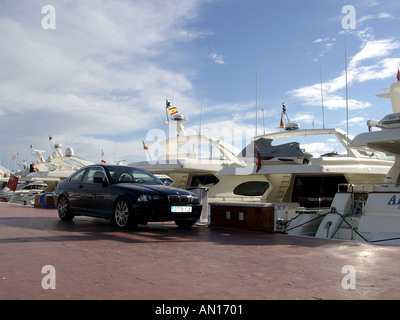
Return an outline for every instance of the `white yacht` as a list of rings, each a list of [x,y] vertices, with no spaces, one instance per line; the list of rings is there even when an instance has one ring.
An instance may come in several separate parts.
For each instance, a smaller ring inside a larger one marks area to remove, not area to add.
[[[384,154],[366,149],[361,151],[349,146],[350,141],[345,132],[338,129],[298,129],[294,130],[288,130],[256,137],[241,153],[243,164],[233,163],[229,166],[220,170],[216,175],[220,182],[210,189],[208,196],[209,202],[258,203],[268,203],[274,206],[278,221],[283,223],[292,218],[299,209],[308,210],[312,208],[313,212],[326,211],[330,206],[335,195],[339,184],[368,182],[372,183],[383,182],[393,163],[391,159]],[[334,139],[340,143],[347,152],[346,154],[329,153],[319,156],[314,156],[303,149],[295,139],[303,136],[307,139],[316,138]],[[283,138],[291,138],[293,142],[272,145]]]
[[[222,140],[205,135],[187,135],[184,124],[190,121],[183,115],[179,114],[176,107],[172,107],[168,99],[166,105],[167,112],[172,113],[165,123],[175,135],[157,143],[158,152],[159,154],[157,158],[146,161],[130,163],[130,165],[144,169],[154,174],[164,174],[169,176],[173,181],[172,187],[186,189],[192,187],[211,187],[216,184],[218,180],[215,175],[222,168],[235,162],[242,162],[236,156],[241,150]],[[148,146],[144,145],[144,149],[148,150]]]
[[[9,179],[12,174],[12,172],[8,169],[0,165],[0,202],[4,202],[9,200],[7,184]]]
[[[75,157],[73,148],[66,148],[64,155],[61,149],[62,145],[57,143],[53,143],[52,137],[49,137],[49,141],[53,154],[45,159],[43,155],[44,150],[36,150],[31,147],[31,152],[35,159],[29,166],[26,161],[19,164],[22,168],[13,174],[18,180],[18,185],[15,191],[11,190],[6,186],[0,191],[0,200],[19,204],[30,205],[34,204],[36,194],[48,193],[52,193],[55,189],[58,182],[68,177],[74,172],[80,168],[94,163]]]
[[[7,194],[8,198],[7,202],[25,205],[34,205],[36,195],[44,193],[48,188],[48,184],[42,181],[34,181],[30,182],[20,183],[15,191],[9,190]]]
[[[85,166],[93,164],[93,162],[87,161],[76,156],[75,156],[73,148],[66,148],[65,155],[62,151],[62,145],[57,143],[53,143],[51,135],[49,139],[50,146],[53,151],[53,154],[44,159],[43,154],[44,150],[35,150],[31,148],[31,153],[35,156],[36,160],[34,164],[29,166],[29,171],[22,175],[20,181],[23,182],[41,181],[46,183],[49,187],[45,191],[50,192],[54,191],[56,186],[59,181],[65,179],[78,169]]]
[[[5,185],[3,184],[7,184],[8,180],[12,173],[10,170],[0,165],[0,189],[2,189]]]
[[[166,124],[176,126],[177,135],[158,143],[165,149],[165,154],[142,162],[130,163],[130,165],[142,168],[156,174],[166,174],[174,180],[173,186],[181,188],[207,187],[207,202],[236,202],[273,203],[281,221],[288,221],[299,208],[329,208],[337,189],[337,185],[343,183],[382,182],[393,163],[386,155],[382,154],[383,159],[378,158],[378,152],[348,148],[350,140],[344,132],[337,129],[324,129],[300,130],[298,124],[289,123],[289,128],[283,131],[253,138],[252,143],[242,151],[224,141],[203,135],[186,135],[184,124],[189,120],[176,112]],[[287,138],[322,136],[335,138],[347,151],[346,155],[331,153],[319,157],[315,157],[301,149],[298,141],[272,147],[272,141]],[[206,157],[201,157],[199,150],[202,143],[206,144],[205,149],[211,150]],[[212,151],[219,156],[213,158]],[[167,108],[171,107],[167,100]]]
[[[379,184],[375,183],[372,191],[366,191],[371,187],[370,183],[365,189],[365,184],[347,184],[335,195],[329,212],[321,216],[314,237],[362,241],[370,243],[388,245],[400,245],[400,120],[400,78],[398,82],[392,84],[389,93],[381,94],[376,96],[391,99],[393,112],[385,117],[380,121],[368,121],[369,132],[357,135],[354,140],[350,143],[350,147],[374,149],[394,156],[395,162],[387,174],[384,182]],[[299,213],[287,226],[288,232],[292,234],[306,234],[304,220],[309,220],[308,215]]]

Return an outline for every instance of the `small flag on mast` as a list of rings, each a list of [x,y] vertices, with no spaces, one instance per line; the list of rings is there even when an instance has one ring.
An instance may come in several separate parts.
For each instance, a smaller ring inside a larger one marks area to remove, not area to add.
[[[146,150],[149,157],[152,162],[152,158],[149,151],[149,147],[147,146],[146,145],[144,141],[142,140],[144,150]]]
[[[262,161],[260,153],[258,148],[255,144],[255,146],[257,153],[257,164],[256,173],[260,170],[262,165]]]
[[[178,111],[176,107],[171,107],[168,109],[171,116],[174,114],[178,113]]]
[[[8,188],[13,191],[16,191],[18,183],[18,179],[19,179],[18,177],[12,174],[9,179],[7,185]]]

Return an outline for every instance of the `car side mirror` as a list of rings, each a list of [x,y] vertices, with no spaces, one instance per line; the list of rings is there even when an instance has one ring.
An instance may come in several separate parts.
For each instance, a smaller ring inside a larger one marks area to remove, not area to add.
[[[102,186],[107,186],[108,184],[107,180],[106,178],[98,177],[94,177],[93,180],[94,183],[100,183],[104,185]]]

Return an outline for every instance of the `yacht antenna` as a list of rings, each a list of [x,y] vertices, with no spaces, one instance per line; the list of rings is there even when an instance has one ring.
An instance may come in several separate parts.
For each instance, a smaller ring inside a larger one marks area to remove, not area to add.
[[[167,121],[166,119],[165,123],[167,125],[169,124],[169,120],[168,111],[171,106],[171,102],[168,101],[168,99],[166,99],[166,110],[165,108],[166,112],[166,117]]]
[[[346,34],[346,30],[344,30],[345,51],[345,73],[346,91],[346,114],[347,138],[349,135],[349,117],[348,100],[348,75],[347,56],[347,47]]]
[[[263,120],[263,135],[265,135],[265,121],[264,108],[262,108]]]
[[[201,134],[202,118],[202,113],[203,103],[203,99],[204,87],[202,86],[201,100],[200,113],[199,129],[199,137]]]
[[[255,39],[256,43],[256,123],[255,132],[255,136],[257,136],[257,128],[258,122],[257,124],[258,112],[258,44],[257,27],[256,29],[256,35]]]
[[[324,112],[324,103],[323,90],[322,73],[321,62],[319,58],[319,63],[320,77],[321,93],[321,97],[322,113],[323,125],[323,129],[325,129]]]
[[[347,55],[347,47],[346,32],[346,28],[342,28],[344,29],[344,36],[345,56],[345,77],[346,97],[346,127],[347,139],[349,136],[349,111],[348,106],[349,108],[348,101],[348,74]],[[347,154],[349,154],[348,143],[346,148]],[[346,3],[346,1],[344,0],[343,1],[344,6]]]
[[[286,117],[288,121],[289,124],[290,122],[290,120],[286,111],[286,108],[285,103],[282,103],[282,116],[285,115],[286,115]]]

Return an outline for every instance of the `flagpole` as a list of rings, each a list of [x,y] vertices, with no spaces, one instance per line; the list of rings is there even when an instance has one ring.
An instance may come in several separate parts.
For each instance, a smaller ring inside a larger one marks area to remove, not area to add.
[[[347,45],[346,32],[346,28],[344,28],[344,36],[345,56],[345,75],[346,95],[346,125],[347,139],[349,136],[349,111],[348,106],[349,108],[348,101],[348,73],[347,54]],[[346,147],[347,154],[349,154],[348,145],[348,143]],[[347,1],[343,0],[343,5],[346,5],[346,2]]]
[[[265,121],[264,108],[262,108],[263,120],[263,135],[265,135]]]
[[[349,128],[348,123],[349,119],[348,100],[348,75],[347,56],[347,47],[346,34],[346,30],[344,30],[345,51],[345,72],[346,90],[346,117],[347,135],[348,138],[349,134]]]
[[[202,116],[203,102],[204,86],[202,85],[201,99],[200,114],[199,129],[199,137],[201,134],[202,118]]]
[[[325,129],[324,112],[324,104],[323,91],[322,76],[322,72],[321,63],[320,59],[318,59],[319,61],[320,77],[321,94],[322,113],[323,125],[323,129]]]
[[[165,108],[166,112],[166,117],[167,121],[164,123],[166,124],[170,123],[169,122],[168,110],[171,105],[171,104],[168,100],[167,98],[166,103],[166,110]]]
[[[256,29],[256,65],[256,121],[255,136],[257,136],[258,117],[258,42],[257,27]]]

